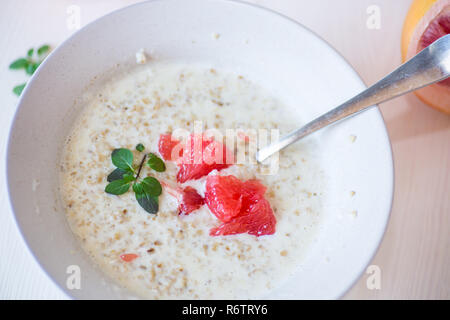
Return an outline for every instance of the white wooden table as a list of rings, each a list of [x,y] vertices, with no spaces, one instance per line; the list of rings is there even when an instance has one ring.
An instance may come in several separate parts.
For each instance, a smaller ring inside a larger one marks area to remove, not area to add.
[[[366,285],[368,275],[364,274],[355,286],[346,294],[345,298],[377,299],[382,298],[403,298],[450,299],[450,117],[426,107],[412,95],[383,104],[381,109],[388,128],[395,158],[395,193],[394,204],[388,228],[379,250],[372,263],[381,268],[381,290],[369,290]],[[11,92],[13,86],[24,81],[27,77],[21,72],[9,72],[8,67],[9,63],[26,52],[28,48],[45,43],[55,46],[75,31],[67,23],[70,16],[70,9],[74,4],[80,8],[81,26],[111,11],[138,1],[128,0],[18,0],[2,0],[0,6],[0,146],[1,150],[0,195],[0,299],[60,299],[66,297],[49,279],[36,263],[22,241],[9,208],[5,179],[5,160],[7,135],[16,107],[17,99]],[[298,0],[254,0],[250,2],[271,8],[299,21],[322,37],[338,50],[358,72],[367,84],[373,83],[400,63],[400,39],[402,23],[411,0],[318,0],[314,1]],[[373,10],[380,11],[380,28],[370,29],[367,23]]]

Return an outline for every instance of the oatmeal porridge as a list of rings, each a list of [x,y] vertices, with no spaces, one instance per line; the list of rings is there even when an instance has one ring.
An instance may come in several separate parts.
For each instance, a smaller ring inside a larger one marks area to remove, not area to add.
[[[280,152],[277,172],[269,175],[255,162],[238,163],[211,172],[204,176],[181,183],[177,179],[178,167],[176,161],[164,161],[167,170],[158,173],[147,166],[142,167],[141,177],[150,176],[164,182],[157,214],[149,214],[138,204],[132,191],[117,195],[106,194],[107,177],[115,168],[110,158],[113,149],[126,148],[132,151],[136,165],[144,155],[135,146],[142,143],[146,151],[158,155],[160,135],[181,128],[192,132],[199,122],[204,129],[213,128],[222,131],[232,128],[248,132],[252,129],[279,129],[281,135],[297,127],[299,122],[279,99],[273,97],[264,89],[241,75],[202,65],[150,61],[110,80],[90,99],[71,131],[64,148],[61,170],[61,189],[69,224],[85,250],[99,267],[117,283],[144,298],[155,299],[243,299],[260,298],[287,280],[300,266],[320,222],[322,179],[321,169],[314,157],[314,139]],[[205,182],[210,176],[236,176],[240,181],[257,180],[266,187],[265,196],[276,219],[275,233],[259,236],[247,233],[212,236],[210,231],[221,223],[206,204],[188,214],[180,216],[178,200],[164,186],[192,187],[201,197],[205,197]],[[245,144],[245,138],[237,142]]]

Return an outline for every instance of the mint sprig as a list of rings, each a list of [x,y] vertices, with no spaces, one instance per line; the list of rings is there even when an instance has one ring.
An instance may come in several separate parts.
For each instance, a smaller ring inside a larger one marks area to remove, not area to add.
[[[17,59],[9,65],[9,69],[14,70],[18,70],[22,69],[30,76],[34,74],[34,73],[45,58],[50,50],[50,46],[45,44],[40,47],[36,50],[34,48],[30,48],[27,52],[26,56],[22,58]],[[26,83],[23,83],[14,87],[13,90],[14,93],[19,96],[22,92],[26,85]]]
[[[156,214],[159,209],[159,197],[163,191],[160,183],[155,177],[146,177],[140,180],[140,174],[146,159],[148,155],[151,164],[150,167],[156,171],[161,172],[162,167],[165,171],[165,163],[158,157],[151,153],[144,155],[137,170],[133,167],[133,153],[128,149],[124,148],[114,149],[111,155],[111,161],[117,168],[110,173],[107,177],[108,184],[105,188],[105,192],[114,195],[120,195],[128,192],[131,185],[137,201],[142,208],[149,213]],[[140,144],[135,147],[140,152],[144,151],[143,145]]]

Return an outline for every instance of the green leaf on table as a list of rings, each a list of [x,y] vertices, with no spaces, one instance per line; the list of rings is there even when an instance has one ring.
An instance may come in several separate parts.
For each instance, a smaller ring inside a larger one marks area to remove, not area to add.
[[[28,64],[28,65],[26,69],[26,73],[29,75],[35,74],[34,73],[38,67],[39,65],[39,63],[32,63]]]
[[[166,169],[165,165],[162,159],[159,158],[159,157],[152,153],[149,153],[149,159],[147,162],[148,166],[152,169],[158,172],[164,172]]]
[[[19,85],[18,85],[13,88],[13,92],[18,96],[20,96],[22,92],[26,85],[26,83],[24,83]]]
[[[33,48],[29,49],[26,54],[26,58],[19,58],[12,62],[9,66],[10,69],[15,70],[24,69],[28,75],[33,75],[46,55],[50,49],[50,45],[43,45],[36,50]],[[19,96],[22,92],[26,84],[22,84],[13,88],[14,93]],[[38,58],[34,57],[36,51],[38,56]]]
[[[9,67],[11,69],[20,69],[25,68],[27,67],[29,63],[27,59],[23,58],[19,58],[11,63]]]
[[[41,56],[45,54],[49,51],[50,47],[49,45],[42,45],[42,46],[38,48],[37,52],[39,56]]]

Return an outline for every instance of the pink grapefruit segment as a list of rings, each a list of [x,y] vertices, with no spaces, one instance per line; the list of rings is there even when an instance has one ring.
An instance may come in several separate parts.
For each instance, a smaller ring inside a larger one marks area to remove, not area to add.
[[[173,139],[172,135],[170,134],[161,134],[159,139],[158,146],[159,152],[164,160],[172,160],[176,161],[181,155],[182,157],[182,153],[181,149],[177,154],[172,155],[173,151],[174,153],[174,149],[180,142],[179,140]]]
[[[176,198],[179,204],[178,209],[178,215],[187,215],[196,210],[200,208],[205,203],[203,198],[197,191],[197,190],[189,186],[183,189],[179,187],[173,187],[166,182],[161,180],[161,185],[163,186],[165,191],[169,193],[172,196]]]
[[[257,236],[270,235],[275,233],[276,219],[268,201],[264,198],[261,198],[251,203],[243,212],[226,223],[224,223],[210,231],[210,236],[231,235],[243,233],[246,233]]]
[[[158,144],[159,152],[164,160],[176,161],[179,169],[177,175],[177,181],[183,183],[189,180],[195,180],[207,175],[214,170],[220,170],[228,167],[235,163],[234,154],[221,143],[204,135],[196,134],[191,134],[183,143],[173,138],[172,134],[161,134]]]
[[[179,158],[177,162],[179,169],[177,175],[177,181],[183,183],[189,180],[195,180],[207,175],[214,170],[221,170],[228,167],[234,163],[234,154],[221,143],[203,135],[191,135],[186,141],[182,153],[182,157]]]
[[[276,219],[269,202],[265,199],[264,194],[267,188],[256,180],[250,180],[243,182],[231,175],[229,176],[209,176],[206,183],[205,201],[212,213],[224,223],[209,231],[211,236],[228,235],[246,233],[257,236],[270,235],[275,233]]]
[[[205,202],[212,213],[222,222],[227,222],[240,213],[242,205],[242,200],[243,196],[242,191],[242,182],[235,177],[230,175],[231,176],[208,176],[206,181]]]

